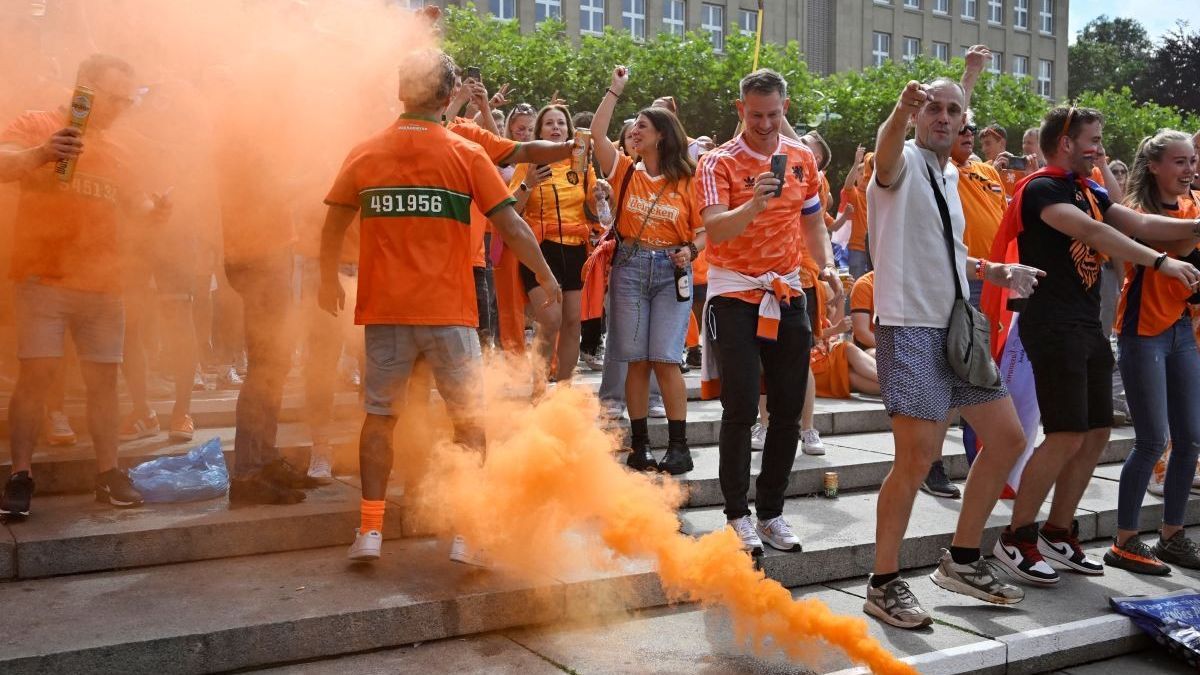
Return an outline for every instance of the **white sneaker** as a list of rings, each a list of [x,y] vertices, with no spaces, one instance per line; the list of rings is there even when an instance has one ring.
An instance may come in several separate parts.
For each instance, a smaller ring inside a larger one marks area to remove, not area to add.
[[[1153,469],[1151,478],[1147,490],[1152,495],[1163,497],[1165,490],[1165,478],[1167,465],[1170,451],[1168,450],[1156,463]],[[1196,485],[1195,479],[1192,485]]]
[[[488,557],[484,551],[470,548],[467,544],[465,538],[460,535],[456,535],[453,539],[449,556],[452,561],[472,566],[483,568],[489,568],[493,566],[492,560]]]
[[[766,521],[756,520],[756,531],[763,542],[778,550],[788,552],[800,552],[802,547],[799,539],[781,515]]]
[[[327,484],[332,481],[332,474],[331,470],[332,462],[332,449],[328,443],[320,443],[314,442],[310,457],[310,462],[307,473],[308,477],[324,484]]]
[[[747,515],[733,520],[727,521],[727,525],[735,531],[742,543],[744,550],[754,555],[758,555],[762,554],[762,541],[759,536],[753,523],[751,517]]]
[[[590,371],[599,372],[603,370],[604,364],[603,358],[598,354],[592,355],[594,354],[581,353],[581,359],[583,363]]]
[[[74,445],[77,441],[77,436],[70,425],[68,417],[62,411],[49,411],[46,419],[47,421],[46,437],[49,444],[53,446],[57,446]]]
[[[819,456],[826,454],[826,449],[821,439],[819,432],[815,429],[801,430],[802,453],[806,455]]]
[[[652,418],[666,418],[667,416],[665,406],[661,403],[653,404],[648,407],[648,416]]]
[[[755,423],[751,430],[751,449],[754,450],[759,451],[764,450],[767,430],[767,427],[759,423]]]
[[[355,540],[348,551],[348,559],[357,562],[371,562],[379,559],[381,554],[382,536],[379,530],[370,530],[363,533],[356,527],[355,532]]]

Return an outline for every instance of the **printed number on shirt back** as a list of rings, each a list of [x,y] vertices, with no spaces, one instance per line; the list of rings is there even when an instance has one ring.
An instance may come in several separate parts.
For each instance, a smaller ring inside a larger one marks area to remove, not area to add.
[[[412,217],[447,218],[466,223],[470,222],[470,199],[468,195],[440,188],[387,187],[363,190],[360,194],[360,203],[363,218]]]

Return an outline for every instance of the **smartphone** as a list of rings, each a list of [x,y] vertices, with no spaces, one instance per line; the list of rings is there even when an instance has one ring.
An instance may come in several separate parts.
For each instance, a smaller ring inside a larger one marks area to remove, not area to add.
[[[1025,171],[1027,168],[1027,160],[1023,157],[1011,157],[1008,161],[1008,167],[1017,171]]]
[[[475,66],[468,66],[465,70],[465,79],[471,79],[482,84],[481,72],[479,67]]]
[[[780,183],[773,196],[777,198],[781,196],[788,164],[788,158],[786,154],[774,154],[771,158],[771,172]]]

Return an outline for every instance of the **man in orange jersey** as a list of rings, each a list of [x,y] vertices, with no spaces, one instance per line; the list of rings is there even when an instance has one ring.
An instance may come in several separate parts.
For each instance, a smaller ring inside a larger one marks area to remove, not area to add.
[[[725,501],[725,516],[747,550],[761,553],[763,540],[778,550],[800,551],[801,543],[782,516],[783,502],[800,435],[799,423],[807,385],[812,330],[806,310],[800,266],[807,250],[815,262],[821,279],[829,282],[837,295],[841,293],[820,206],[818,173],[813,154],[805,145],[780,134],[788,106],[787,83],[777,72],[762,68],[742,79],[737,107],[745,131],[702,158],[694,185],[709,238],[708,301],[704,317],[704,338],[712,349],[703,349],[702,389],[708,398],[719,392],[723,410],[719,446],[719,478]],[[751,519],[747,496],[750,474],[751,429],[758,415],[760,381],[765,380],[770,424],[766,437],[756,495],[757,522]],[[771,173],[772,154],[787,158],[782,182]]]
[[[72,333],[88,395],[88,424],[97,458],[96,499],[121,508],[141,504],[143,499],[117,465],[118,398],[116,373],[122,360],[124,317],[118,249],[118,222],[131,216],[165,222],[170,212],[164,197],[148,198],[136,190],[125,149],[115,141],[108,128],[134,103],[133,69],[125,61],[108,55],[93,55],[80,63],[77,82],[93,90],[87,134],[65,125],[73,111],[90,107],[87,101],[73,102],[72,109],[26,112],[0,133],[0,181],[21,183],[12,254],[19,375],[8,409],[13,470],[0,501],[0,516],[19,519],[28,516],[33,489],[32,456],[48,392],[62,361],[66,332]],[[57,161],[75,160],[72,180],[63,183],[55,174]]]
[[[475,144],[442,127],[438,121],[456,86],[456,66],[450,57],[435,49],[414,54],[402,72],[399,95],[406,111],[395,124],[351,150],[325,201],[329,206],[322,237],[320,305],[334,314],[344,305],[344,293],[336,275],[342,236],[358,214],[361,219],[360,278],[354,321],[365,326],[367,366],[364,381],[366,415],[361,434],[362,522],[349,553],[350,560],[369,561],[379,558],[386,487],[393,463],[392,440],[396,410],[403,406],[407,381],[418,356],[431,363],[437,385],[454,423],[457,442],[483,451],[483,431],[475,417],[483,404],[478,384],[480,349],[477,333],[478,315],[471,261],[478,244],[471,227],[470,207],[477,204],[522,263],[535,271],[540,287],[551,301],[561,302],[561,292],[528,227],[511,207],[513,200],[489,157]],[[457,536],[451,550],[452,560],[477,565],[483,559]]]

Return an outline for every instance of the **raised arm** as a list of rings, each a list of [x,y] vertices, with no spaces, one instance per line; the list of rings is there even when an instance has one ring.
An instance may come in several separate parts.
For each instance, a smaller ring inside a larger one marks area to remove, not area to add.
[[[605,92],[595,113],[591,126],[594,152],[595,157],[605,178],[610,176],[615,167],[618,150],[608,137],[608,132],[616,105],[628,81],[628,70],[623,66],[619,65],[614,68],[609,88]]]
[[[876,140],[874,180],[884,187],[889,187],[901,171],[903,159],[902,155],[908,123],[928,98],[927,91],[928,87],[914,80],[908,82],[891,114],[879,129]]]
[[[960,83],[964,90],[966,104],[970,105],[973,89],[986,63],[991,61],[991,53],[986,45],[979,44],[969,48],[965,56],[966,66]]]

